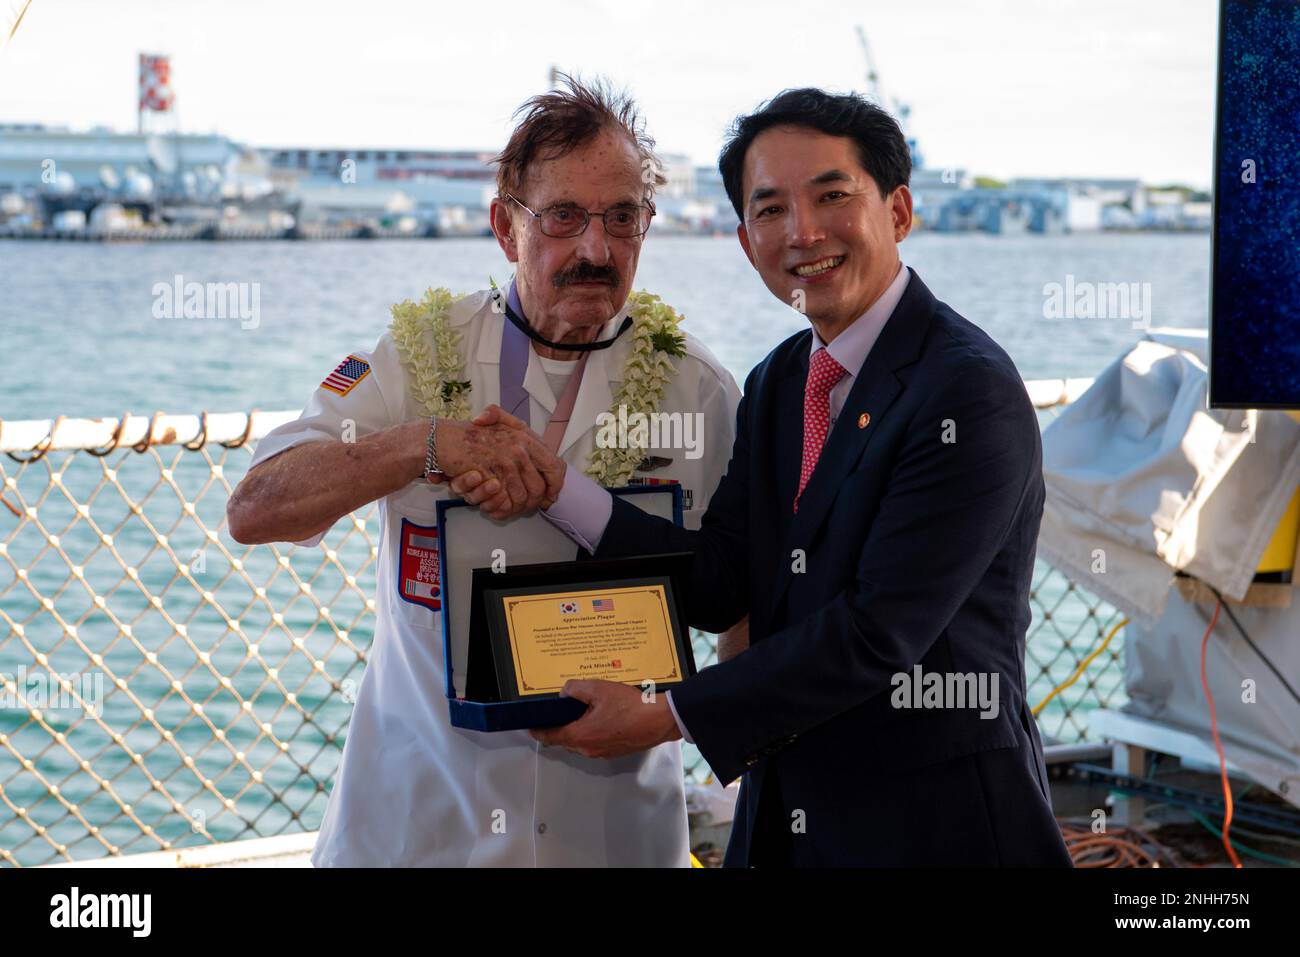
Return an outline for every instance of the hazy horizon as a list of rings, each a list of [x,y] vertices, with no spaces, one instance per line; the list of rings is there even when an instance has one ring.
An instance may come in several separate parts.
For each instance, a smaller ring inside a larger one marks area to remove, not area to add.
[[[1212,158],[1217,4],[1211,0],[1156,0],[1134,7],[1117,0],[996,0],[976,8],[946,0],[918,0],[905,10],[869,3],[849,9],[821,0],[800,4],[797,16],[773,0],[722,10],[671,0],[647,8],[588,0],[541,8],[514,1],[494,5],[490,18],[464,7],[446,11],[379,0],[360,11],[337,0],[311,5],[245,0],[126,0],[111,5],[90,0],[34,0],[13,41],[0,50],[0,122],[31,122],[85,131],[97,126],[135,130],[136,56],[142,52],[170,54],[180,130],[218,133],[255,147],[498,149],[507,137],[515,107],[545,87],[551,67],[590,77],[600,74],[635,96],[661,152],[687,155],[697,165],[712,165],[731,119],[787,86],[815,85],[835,90],[864,90],[866,68],[854,27],[861,22],[868,34],[888,108],[896,97],[911,105],[911,127],[929,168],[955,167],[1001,179],[1023,176],[1120,177],[1209,188]]]

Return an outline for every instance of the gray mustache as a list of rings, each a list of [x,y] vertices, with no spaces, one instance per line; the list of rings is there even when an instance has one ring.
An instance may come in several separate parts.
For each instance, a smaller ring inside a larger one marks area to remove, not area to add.
[[[571,284],[581,282],[599,282],[611,286],[616,286],[619,282],[619,276],[617,270],[608,266],[603,267],[584,264],[557,274],[553,279],[553,284],[558,288]]]

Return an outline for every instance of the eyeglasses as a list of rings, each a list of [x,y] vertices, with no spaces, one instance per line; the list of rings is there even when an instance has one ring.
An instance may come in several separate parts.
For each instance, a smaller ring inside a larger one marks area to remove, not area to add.
[[[628,204],[615,205],[598,214],[573,204],[561,204],[535,212],[508,192],[505,198],[514,202],[537,219],[543,235],[555,238],[571,238],[582,234],[586,229],[593,215],[601,215],[607,234],[619,238],[631,238],[645,234],[656,211],[652,201],[644,205]]]

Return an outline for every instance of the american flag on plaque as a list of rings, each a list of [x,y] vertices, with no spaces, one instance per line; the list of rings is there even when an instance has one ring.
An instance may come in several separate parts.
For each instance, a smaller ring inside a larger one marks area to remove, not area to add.
[[[615,609],[613,599],[592,599],[593,612],[613,612]]]

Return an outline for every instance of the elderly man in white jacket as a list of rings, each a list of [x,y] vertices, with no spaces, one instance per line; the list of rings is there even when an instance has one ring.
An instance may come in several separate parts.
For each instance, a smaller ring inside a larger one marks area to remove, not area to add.
[[[566,468],[580,469],[604,484],[675,482],[682,485],[686,524],[696,526],[728,462],[739,395],[735,381],[708,350],[678,327],[679,316],[656,297],[631,291],[641,245],[654,213],[653,189],[664,182],[630,101],[565,79],[565,88],[531,99],[498,164],[498,194],[491,207],[493,233],[517,273],[508,289],[489,289],[458,298],[443,289],[394,307],[392,326],[371,351],[352,353],[324,378],[301,416],[265,437],[227,508],[231,534],[237,541],[316,544],[339,518],[377,499],[381,526],[374,641],[312,861],[318,866],[487,865],[542,866],[686,866],[689,858],[680,746],[675,742],[610,763],[539,745],[526,731],[486,733],[457,729],[449,721],[438,613],[442,602],[439,568],[422,547],[436,531],[436,501],[452,495],[436,468],[456,474],[469,465],[484,470],[504,516],[521,502],[531,509],[549,504]],[[658,411],[699,426],[676,433],[684,447],[649,449],[597,440],[602,425]],[[538,475],[527,445],[538,440],[512,429],[481,428],[468,420],[492,403],[524,419],[562,459],[561,475]]]

